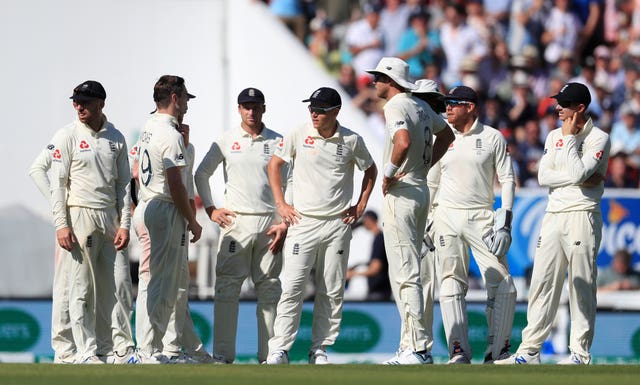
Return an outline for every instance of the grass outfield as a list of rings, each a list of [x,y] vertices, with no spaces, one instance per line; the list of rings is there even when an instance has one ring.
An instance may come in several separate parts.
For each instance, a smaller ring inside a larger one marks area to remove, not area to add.
[[[326,384],[335,385],[348,384],[383,385],[409,384],[467,384],[476,385],[485,384],[498,385],[502,384],[569,385],[605,385],[638,384],[640,380],[640,365],[610,365],[574,367],[552,365],[507,367],[475,365],[455,366],[436,365],[422,366],[339,365],[325,366],[294,365],[286,366],[244,365],[223,366],[211,365],[147,365],[125,366],[100,365],[0,364],[0,385],[24,384],[35,385],[100,385],[105,384],[160,385],[225,384],[244,385],[305,385]]]

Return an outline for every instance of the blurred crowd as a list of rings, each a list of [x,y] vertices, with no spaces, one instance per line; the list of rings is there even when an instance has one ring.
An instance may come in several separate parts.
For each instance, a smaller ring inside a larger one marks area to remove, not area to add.
[[[371,77],[365,70],[374,68],[382,56],[397,56],[408,62],[413,80],[424,78],[436,80],[444,93],[456,85],[466,85],[478,91],[483,121],[501,131],[508,140],[521,187],[537,187],[537,169],[547,133],[559,125],[554,99],[549,99],[568,81],[577,81],[587,85],[591,93],[592,102],[589,109],[595,124],[611,135],[611,158],[606,187],[639,188],[640,167],[640,0],[405,0],[267,0],[269,8],[299,39],[323,67],[336,78],[358,107],[368,116],[370,129],[383,136],[384,126],[380,100],[376,98]]]

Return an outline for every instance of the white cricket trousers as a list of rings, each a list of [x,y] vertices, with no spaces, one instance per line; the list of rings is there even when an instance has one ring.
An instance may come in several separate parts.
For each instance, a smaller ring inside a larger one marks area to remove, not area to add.
[[[71,251],[69,279],[69,312],[72,325],[73,336],[77,350],[77,358],[81,360],[94,355],[109,355],[113,350],[112,327],[112,318],[116,312],[116,304],[117,300],[114,270],[116,250],[113,242],[118,225],[116,208],[94,209],[82,207],[69,207],[69,217],[72,229],[78,242]]]
[[[457,209],[438,206],[434,211],[434,243],[437,247],[438,267],[441,282],[440,293],[440,300],[444,326],[448,344],[450,357],[463,352],[470,360],[472,356],[469,340],[465,297],[468,289],[469,255],[469,248],[471,248],[475,260],[478,265],[487,290],[487,303],[486,312],[489,331],[487,353],[492,351],[493,357],[498,357],[501,350],[508,344],[515,308],[516,290],[509,273],[506,257],[500,258],[491,253],[482,238],[493,226],[494,212],[490,209]],[[494,337],[500,340],[493,348]]]
[[[136,208],[133,218],[136,233],[142,246],[142,254],[140,260],[138,294],[136,304],[136,336],[139,350],[145,358],[163,351],[163,345],[162,341],[172,312],[176,303],[181,269],[181,248],[186,246],[186,223],[174,203],[154,199],[142,203]]]
[[[427,209],[429,201],[429,193],[426,186],[412,186],[390,190],[384,198],[382,214],[385,246],[389,267],[389,277],[394,298],[400,315],[401,323],[400,349],[410,349],[414,351],[426,351],[431,343],[425,322],[424,313],[423,288],[421,278],[421,260],[420,253],[427,220]]]
[[[76,346],[73,337],[71,323],[69,313],[69,277],[71,261],[71,257],[68,251],[60,247],[56,239],[55,243],[54,266],[54,271],[52,301],[51,336],[51,345],[54,351],[54,362],[71,360],[76,353]]]
[[[279,252],[276,256],[268,250],[272,239],[266,233],[271,225],[275,223],[274,214],[262,215],[237,214],[232,225],[221,230],[217,258],[214,309],[214,333],[213,353],[232,363],[236,355],[236,341],[238,317],[238,304],[241,287],[245,279],[250,276],[254,284],[257,296],[257,307],[256,312],[258,336],[258,362],[267,360],[269,339],[274,336],[273,328],[276,316],[276,308],[282,291],[279,276],[282,269],[282,257]]]
[[[538,352],[551,331],[551,327],[557,311],[566,274],[569,293],[569,307],[571,322],[569,342],[569,349],[586,362],[590,361],[590,348],[593,340],[596,311],[596,283],[597,269],[596,260],[602,236],[602,220],[600,212],[575,211],[571,212],[553,213],[547,212],[544,216],[535,256],[529,295],[527,315],[527,325],[522,333],[522,342],[517,352]]]
[[[421,261],[420,271],[421,273],[421,280],[423,288],[423,293],[424,309],[423,320],[427,337],[427,342],[426,349],[429,353],[432,350],[434,338],[433,337],[433,318],[435,299],[435,290],[437,285],[439,284],[438,279],[436,261],[436,252],[426,251],[424,250],[420,253],[424,255]],[[409,340],[400,343],[402,347],[406,347],[410,346]],[[433,238],[433,229],[430,234]]]
[[[281,297],[277,307],[277,312],[274,328],[274,337],[269,340],[269,353],[279,350],[289,351],[294,343],[300,324],[302,309],[304,288],[312,268],[315,268],[315,295],[313,317],[311,350],[333,345],[339,333],[342,312],[345,281],[351,237],[351,226],[342,222],[342,217],[322,218],[303,216],[299,223],[289,227],[283,250],[283,288]]]
[[[205,350],[202,342],[195,329],[191,315],[188,302],[190,278],[189,274],[188,257],[188,244],[181,249],[182,254],[180,257],[180,274],[176,302],[171,314],[170,319],[163,340],[163,354],[168,357],[180,355],[183,352],[193,357],[200,357],[208,354]],[[185,228],[185,235],[187,233]]]

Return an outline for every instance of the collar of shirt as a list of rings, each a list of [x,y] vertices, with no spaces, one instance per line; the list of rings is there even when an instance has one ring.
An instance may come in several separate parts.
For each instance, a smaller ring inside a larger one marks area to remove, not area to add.
[[[388,100],[383,107],[383,111],[388,106],[393,104],[402,99],[412,98],[411,97],[411,93],[406,92],[402,92],[395,95]]]
[[[588,118],[588,119],[581,130],[577,134],[576,136],[579,137],[583,138],[587,136],[592,131],[594,127],[593,122],[591,118]]]
[[[331,137],[325,138],[321,135],[317,129],[313,127],[312,123],[307,124],[309,128],[307,131],[307,135],[312,137],[314,138],[318,138],[327,141],[340,141],[342,137],[343,132],[343,128],[338,121],[336,121],[337,125],[337,127],[334,133]]]
[[[251,134],[252,133],[247,132],[241,125],[238,128],[240,135],[240,136],[245,137],[253,138]],[[261,131],[256,135],[255,140],[261,139],[265,138],[264,134],[266,133],[266,127],[263,122],[262,126]]]
[[[157,112],[152,115],[153,120],[154,119],[162,122],[166,122],[172,125],[177,129],[179,127],[179,123],[177,119],[173,116],[165,113],[161,113]]]
[[[102,117],[103,121],[101,128],[99,129],[101,130],[95,131],[89,126],[77,119],[77,125],[83,129],[83,130],[87,130],[90,134],[94,135],[98,133],[101,133],[107,130],[108,121],[106,116],[103,113]]]

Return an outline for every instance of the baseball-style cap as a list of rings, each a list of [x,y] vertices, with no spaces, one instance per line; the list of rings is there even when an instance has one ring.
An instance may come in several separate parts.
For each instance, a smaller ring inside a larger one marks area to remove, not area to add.
[[[584,106],[589,106],[591,99],[590,93],[587,87],[583,84],[574,82],[570,82],[565,84],[562,88],[559,93],[550,97],[556,99],[559,104],[572,103],[578,103],[586,105]]]
[[[409,65],[404,61],[395,57],[383,57],[377,65],[375,69],[365,71],[371,74],[384,74],[390,78],[399,85],[405,89],[412,91],[416,89],[416,86],[411,82],[407,80],[408,78]]]
[[[318,106],[322,104],[323,105],[319,107],[330,107],[341,106],[341,98],[339,94],[335,89],[327,87],[321,87],[313,92],[309,98],[301,101],[304,102],[310,102],[310,106]]]
[[[448,94],[445,96],[445,100],[458,100],[469,101],[474,103],[478,103],[478,96],[475,90],[469,87],[465,86],[456,86],[450,90]]]
[[[98,81],[89,80],[80,84],[73,89],[73,95],[69,98],[75,101],[86,101],[98,99],[105,100],[106,98],[106,92],[102,85]]]
[[[246,88],[239,94],[237,100],[238,104],[249,103],[260,103],[265,104],[265,98],[262,92],[255,88]]]

